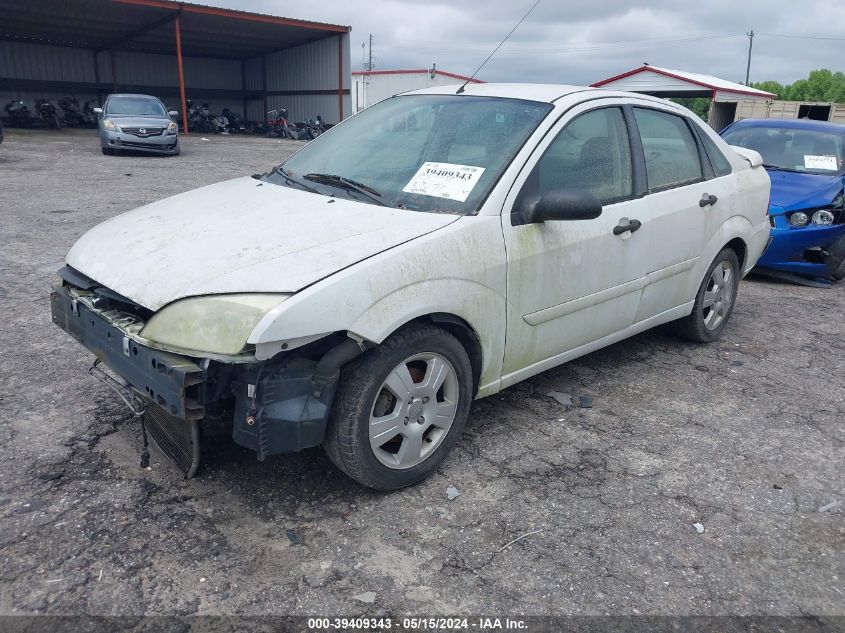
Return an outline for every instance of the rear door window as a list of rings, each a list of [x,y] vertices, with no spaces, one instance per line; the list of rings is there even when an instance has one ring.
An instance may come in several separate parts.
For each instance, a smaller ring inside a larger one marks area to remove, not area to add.
[[[699,151],[693,135],[684,118],[665,112],[642,108],[634,108],[634,115],[639,130],[645,157],[648,186],[650,191],[666,189],[692,183],[704,179]]]

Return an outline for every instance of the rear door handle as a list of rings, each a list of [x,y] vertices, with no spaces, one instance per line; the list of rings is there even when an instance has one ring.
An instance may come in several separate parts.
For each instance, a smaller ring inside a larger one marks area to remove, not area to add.
[[[635,233],[641,226],[641,221],[634,219],[630,219],[627,224],[622,224],[621,222],[613,228],[613,234],[617,236],[627,232]]]
[[[699,206],[703,208],[709,205],[714,205],[718,200],[717,196],[710,194],[704,193],[699,202]]]

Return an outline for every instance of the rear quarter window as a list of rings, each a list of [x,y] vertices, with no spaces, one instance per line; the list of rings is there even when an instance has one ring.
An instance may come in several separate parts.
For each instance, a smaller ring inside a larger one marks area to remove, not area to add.
[[[700,130],[699,136],[704,146],[707,155],[710,161],[716,176],[723,176],[732,173],[732,168],[730,163],[716,144],[704,130]]]

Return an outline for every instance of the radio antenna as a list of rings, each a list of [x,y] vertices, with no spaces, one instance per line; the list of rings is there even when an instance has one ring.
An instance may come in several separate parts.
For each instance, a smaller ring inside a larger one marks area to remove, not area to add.
[[[542,0],[536,0],[536,1],[521,18],[513,28],[482,63],[455,93],[456,94],[460,94],[464,92],[466,86],[476,75],[501,47],[515,31],[520,25],[536,7]]]

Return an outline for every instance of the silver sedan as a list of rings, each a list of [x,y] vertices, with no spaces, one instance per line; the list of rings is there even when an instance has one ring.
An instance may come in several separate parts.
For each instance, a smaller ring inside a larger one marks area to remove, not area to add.
[[[153,96],[132,94],[113,94],[108,96],[103,108],[94,108],[98,116],[98,133],[103,154],[111,155],[120,150],[138,151],[172,155],[180,154],[177,123],[171,119],[178,113],[174,111],[168,111],[159,99]]]

